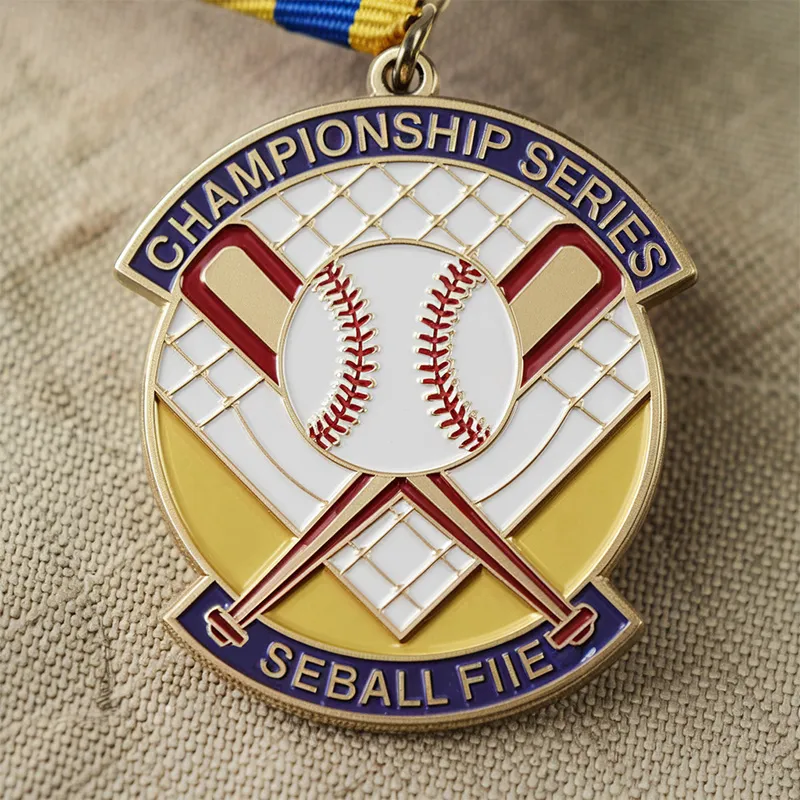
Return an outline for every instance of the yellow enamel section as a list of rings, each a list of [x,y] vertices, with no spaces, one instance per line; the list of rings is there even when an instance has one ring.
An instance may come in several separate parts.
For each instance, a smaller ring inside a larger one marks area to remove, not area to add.
[[[424,656],[479,647],[530,625],[535,618],[525,604],[484,570],[478,570],[405,641],[400,643],[328,570],[320,570],[269,613],[268,619],[294,634],[336,648],[390,656]],[[514,544],[563,592],[569,593],[583,583],[606,553],[624,522],[645,468],[651,425],[650,401],[644,403],[540,509],[513,535]],[[170,409],[157,402],[157,424],[165,476],[193,546],[207,565],[237,594],[286,548],[292,538],[285,528]]]

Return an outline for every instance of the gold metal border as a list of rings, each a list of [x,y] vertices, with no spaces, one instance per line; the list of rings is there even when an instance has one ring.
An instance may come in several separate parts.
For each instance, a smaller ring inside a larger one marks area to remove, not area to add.
[[[654,345],[651,327],[642,309],[656,304],[694,283],[697,272],[693,262],[667,223],[619,173],[591,152],[569,138],[531,120],[488,105],[437,98],[405,98],[385,97],[357,99],[308,109],[282,118],[251,132],[209,158],[172,189],[140,225],[115,265],[117,278],[128,287],[164,308],[147,356],[142,407],[142,428],[149,479],[179,546],[197,572],[207,575],[203,557],[193,546],[184,529],[180,514],[171,498],[160,461],[160,444],[155,418],[154,385],[156,357],[174,299],[169,292],[157,288],[129,268],[129,260],[164,213],[186,189],[235,152],[283,128],[317,116],[364,109],[416,105],[491,116],[542,134],[577,152],[588,162],[606,172],[644,209],[675,254],[681,269],[655,286],[634,296],[628,279],[625,291],[640,330],[651,383],[651,441],[639,491],[631,504],[625,524],[596,567],[593,583],[632,621],[628,628],[604,651],[601,657],[564,676],[544,691],[472,712],[461,712],[425,720],[420,718],[384,720],[328,709],[281,694],[238,673],[188,641],[188,637],[175,626],[175,618],[213,578],[203,577],[164,615],[168,628],[181,644],[206,661],[212,668],[277,706],[320,722],[332,721],[347,727],[385,731],[446,729],[493,720],[524,709],[531,709],[556,699],[579,685],[634,643],[642,624],[634,610],[616,594],[604,577],[625,550],[636,530],[640,527],[653,496],[663,460],[666,425],[663,370]],[[554,206],[531,185],[525,188]],[[306,180],[318,171],[308,170],[300,178]],[[373,157],[357,160],[367,162],[390,159]],[[429,160],[408,155],[402,160]],[[267,198],[265,194],[255,199],[253,206]],[[341,166],[350,165],[357,159],[343,160]],[[486,646],[502,644],[504,637]],[[227,592],[231,588],[218,581]]]

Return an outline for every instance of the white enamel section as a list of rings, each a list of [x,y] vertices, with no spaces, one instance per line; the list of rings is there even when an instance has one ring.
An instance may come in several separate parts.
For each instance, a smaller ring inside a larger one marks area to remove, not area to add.
[[[516,260],[522,252],[524,244],[505,227],[501,226],[488,236],[478,249],[477,254],[481,262],[493,275],[498,276],[507,270]]]
[[[421,343],[416,334],[428,331],[419,321],[429,291],[449,261],[441,252],[417,244],[382,244],[352,253],[343,258],[344,270],[362,290],[362,297],[368,299],[377,334],[373,341],[380,349],[375,358],[380,368],[373,374],[376,384],[358,421],[330,452],[362,470],[399,474],[433,471],[462,458],[467,453],[436,427],[441,418],[432,416],[434,405],[424,399],[432,390],[419,382],[425,375],[416,368],[423,359],[415,350]],[[508,309],[493,286],[488,281],[478,286],[466,303],[453,334],[453,355],[461,388],[466,399],[493,430],[499,426],[511,404],[518,380],[518,357],[516,339]],[[305,425],[324,405],[332,384],[337,381],[339,336],[329,314],[325,312],[316,293],[306,291],[288,328],[282,365],[287,393],[299,420]]]
[[[157,376],[157,385],[166,392],[170,393],[189,379],[193,373],[194,369],[193,364],[189,362],[172,347],[165,345],[159,362]]]
[[[603,369],[577,347],[568,350],[519,400],[509,423],[489,448],[469,462],[448,473],[473,502],[477,502],[493,523],[504,530],[554,486],[573,463],[577,463],[604,430],[621,419],[648,382],[647,370],[634,321],[626,301],[622,300],[610,313],[616,324],[625,323],[633,328],[628,337],[605,319],[598,320],[583,338],[584,343],[591,342],[592,354],[597,360],[608,359],[609,373],[603,377]],[[621,360],[614,361],[631,346],[631,342],[637,342]],[[569,397],[577,405],[571,408]]]
[[[228,409],[204,427],[204,433],[219,449],[248,479],[261,494],[271,503],[300,531],[304,530],[324,505],[295,484],[266,456],[249,435],[242,425],[233,409]]]
[[[340,186],[351,185],[361,175],[365,172],[365,167],[361,166],[355,166],[332,171],[327,173],[327,177]]]
[[[426,172],[430,171],[430,165],[422,162],[390,162],[385,165],[384,169],[388,173],[402,186],[408,186],[418,181]]]
[[[228,345],[204,322],[200,322],[179,338],[177,342],[181,350],[197,365],[204,366],[229,349]]]
[[[563,220],[563,216],[545,202],[535,197],[531,197],[517,210],[512,215],[509,221],[510,225],[524,240],[531,241],[535,239],[550,225],[558,221]]]
[[[434,552],[429,546],[413,533],[411,529],[403,522],[399,522],[373,546],[370,555],[370,560],[395,584],[399,586],[407,583],[417,575],[434,557]]]
[[[398,523],[398,516],[389,511],[387,511],[375,520],[356,537],[352,540],[352,544],[361,551],[366,551]]]
[[[449,171],[468,186],[473,186],[479,182],[484,176],[481,172],[467,168],[458,166],[450,166]]]
[[[283,196],[291,207],[303,215],[311,215],[320,210],[330,199],[337,189],[325,176],[320,176],[299,183],[284,191]]]
[[[337,571],[342,572],[352,565],[359,556],[359,551],[355,547],[348,543],[328,559],[327,563],[332,565]]]
[[[295,228],[300,220],[300,216],[292,211],[288,207],[279,197],[275,196],[265,201],[245,216],[264,236],[267,240],[273,243],[283,241]]]
[[[518,402],[510,420],[492,445],[480,456],[451,471],[450,475],[469,498],[477,500],[498,489],[519,473],[544,446],[566,413],[569,401],[543,381],[538,381]]]
[[[627,302],[621,302],[616,306],[611,315],[613,321],[632,336],[637,333],[637,327],[630,307]]]
[[[172,399],[185,415],[195,424],[199,424],[223,406],[223,398],[201,377],[193,380],[173,395]]]
[[[455,544],[445,555],[445,560],[455,569],[460,573],[464,571],[475,563],[475,559]]]
[[[606,376],[599,381],[587,394],[582,401],[583,406],[589,413],[606,424],[615,418],[633,399],[633,395],[621,386],[619,382],[610,377]]]
[[[399,630],[403,631],[420,615],[420,609],[404,596],[400,595],[390,602],[383,611],[383,615]]]
[[[366,559],[360,559],[351,566],[344,574],[346,581],[352,585],[372,606],[379,610],[392,596],[395,590],[394,585],[380,574],[376,568]]]
[[[519,207],[528,196],[528,193],[504,180],[492,176],[482,183],[477,193],[480,200],[493,209],[496,213],[505,215]]]
[[[406,519],[406,524],[418,535],[425,539],[432,549],[442,551],[450,545],[451,539],[444,534],[421,514],[414,510]]]
[[[447,216],[445,229],[467,245],[475,245],[482,241],[489,233],[497,218],[473,197],[469,197]]]
[[[583,349],[596,360],[606,365],[613,363],[620,358],[630,345],[630,336],[623,333],[609,321],[603,320],[590,331],[583,339]]]
[[[170,321],[167,332],[168,337],[176,337],[187,331],[197,321],[198,317],[189,307],[185,302],[180,301],[177,306]]]
[[[354,473],[333,462],[320,453],[295,426],[279,395],[265,383],[261,383],[239,402],[239,408],[246,422],[261,445],[279,466],[310,492],[329,501],[338,494],[354,476]]]
[[[381,222],[383,230],[392,238],[408,238],[413,239],[421,237],[430,227],[434,217],[424,211],[409,198],[403,198],[383,216]]]
[[[630,352],[619,361],[615,367],[615,374],[624,383],[629,387],[637,391],[643,389],[646,385],[648,381],[648,376],[646,363],[641,345],[637,344]]]
[[[597,380],[602,368],[583,353],[576,349],[572,349],[548,372],[548,377],[561,389],[572,397],[578,397],[592,384]]]
[[[405,500],[400,500],[330,558],[326,562],[342,580],[363,597],[376,615],[404,636],[427,612],[446,595],[464,573],[475,565],[474,559],[457,546],[450,537],[441,531]]]
[[[482,503],[482,509],[491,522],[503,531],[531,504],[532,499],[540,497],[580,455],[602,431],[601,426],[595,423],[586,415],[578,411],[570,413],[550,443],[536,460],[523,472],[505,488]]]
[[[429,567],[406,591],[411,600],[423,607],[431,605],[446,592],[450,585],[456,581],[458,573],[444,561],[440,560]]]
[[[435,170],[418,184],[413,191],[414,200],[417,200],[435,215],[440,215],[452,209],[461,199],[465,191],[464,186],[444,170]]]
[[[283,252],[287,259],[305,276],[309,276],[327,260],[332,252],[331,247],[325,243],[308,228],[302,228],[299,232],[293,235],[286,243],[283,248]]]
[[[349,189],[349,196],[363,211],[370,215],[379,214],[390,206],[399,194],[399,188],[392,180],[379,170],[370,170],[356,181]]]
[[[355,239],[354,239],[352,244],[355,246],[374,241],[385,240],[389,238],[384,232],[379,229],[374,227],[370,227]]]
[[[437,227],[432,230],[424,237],[424,241],[439,245],[455,252],[463,252],[463,246],[458,242],[443,229],[441,227]]]
[[[259,378],[256,372],[239,356],[234,352],[230,352],[209,368],[208,375],[212,382],[228,397],[233,397],[238,395],[248,387],[253,385]]]
[[[367,219],[349,200],[343,197],[338,197],[315,217],[314,229],[332,245],[337,246],[353,241],[363,229]]]
[[[460,314],[458,324],[452,340],[453,361],[457,372],[460,388],[465,397],[494,430],[498,427],[511,405],[516,388],[519,357],[512,320],[499,294],[487,280],[475,289]]]

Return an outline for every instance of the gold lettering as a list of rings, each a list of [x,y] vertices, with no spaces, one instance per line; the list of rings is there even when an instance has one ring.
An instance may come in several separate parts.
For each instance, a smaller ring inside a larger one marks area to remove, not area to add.
[[[631,212],[628,216],[614,227],[608,234],[609,239],[620,253],[624,253],[625,248],[619,240],[619,234],[624,233],[631,244],[635,244],[639,239],[636,233],[631,226],[635,225],[643,236],[647,236],[650,232],[643,222],[635,212]]]
[[[470,119],[468,123],[464,148],[464,154],[468,156],[472,153],[477,125],[477,121],[474,119]]]
[[[297,150],[297,146],[294,140],[288,136],[283,136],[267,142],[267,147],[274,163],[277,168],[280,175],[285,175],[287,171],[285,165],[286,161],[296,154]]]
[[[508,652],[503,652],[502,656],[507,670],[513,686],[517,689],[520,685],[520,681],[513,663]]]
[[[552,191],[561,197],[566,200],[572,200],[571,196],[566,190],[557,184],[562,178],[567,184],[574,187],[577,183],[577,179],[566,171],[569,169],[574,169],[580,177],[585,174],[585,169],[580,166],[567,157],[564,157],[546,184]]]
[[[195,209],[187,200],[181,204],[181,208],[189,214],[184,223],[179,223],[171,216],[168,222],[192,244],[196,244],[198,240],[191,231],[191,227],[196,224],[201,224],[206,230],[211,229],[212,224]]]
[[[302,146],[307,158],[309,164],[316,163],[317,157],[313,150],[309,135],[305,127],[298,128],[298,134],[300,138]]]
[[[331,670],[328,685],[326,692],[326,696],[332,699],[347,701],[352,700],[356,693],[355,682],[357,678],[357,672],[354,667],[333,662]],[[344,687],[344,692],[337,691],[337,687]]]
[[[385,676],[382,670],[378,669],[373,669],[369,676],[364,689],[358,701],[360,705],[366,705],[371,698],[376,697],[381,699],[384,706],[389,707],[391,703]]]
[[[227,171],[241,196],[246,197],[249,193],[249,189],[245,186],[245,182],[253,189],[259,189],[262,185],[262,174],[268,182],[274,180],[274,176],[267,166],[263,158],[254,148],[244,153],[247,160],[249,172],[234,162],[228,165]]]
[[[360,152],[367,152],[367,143],[366,138],[368,133],[373,141],[377,144],[380,149],[388,149],[389,145],[389,140],[387,124],[387,120],[385,112],[379,112],[377,115],[379,130],[375,129],[367,118],[361,115],[356,116],[355,121],[357,134],[358,148]]]
[[[603,219],[599,224],[599,228],[603,230],[617,217],[626,206],[626,200],[620,200],[615,205]]]
[[[418,114],[411,112],[399,112],[394,119],[394,126],[400,133],[393,137],[394,144],[401,149],[412,150],[419,147],[423,142],[423,133],[406,122],[421,125],[421,119]],[[407,139],[402,138],[400,134],[406,134],[411,138]]]
[[[308,669],[306,665],[310,664],[321,667],[325,667],[325,661],[303,653],[300,657],[292,681],[292,686],[299,689],[312,693],[317,693],[318,687],[304,682],[303,678],[319,679],[321,674],[318,670]]]
[[[168,237],[161,235],[152,238],[147,245],[146,252],[149,260],[156,268],[164,270],[170,270],[176,268],[182,261],[184,254],[183,249],[176,243],[172,243],[173,253],[173,257],[171,261],[164,261],[156,254],[155,249],[161,245],[169,243]]]
[[[214,182],[209,180],[203,184],[204,192],[214,220],[220,219],[221,215],[220,209],[227,204],[238,205],[238,200],[232,195]]]
[[[343,121],[336,119],[330,119],[323,122],[317,127],[316,134],[316,140],[317,148],[325,155],[329,157],[339,157],[348,151],[352,144],[352,134],[349,128]],[[340,130],[342,137],[342,144],[337,148],[332,148],[328,146],[325,140],[325,134],[333,128]]]
[[[477,669],[481,669],[483,663],[479,662],[457,666],[465,700],[469,701],[473,699],[472,686],[486,681],[484,674],[470,675],[468,673]]]
[[[287,646],[279,642],[272,642],[267,651],[267,658],[260,660],[260,667],[263,673],[270,678],[277,679],[283,678],[286,674],[288,669],[285,659],[292,660],[293,656],[292,650]],[[276,665],[274,668],[270,667],[268,659],[271,659]]]
[[[432,681],[432,676],[430,670],[426,669],[423,672],[423,678],[425,701],[427,707],[443,705],[449,704],[449,698],[445,697],[435,697]]]
[[[482,135],[479,145],[476,157],[481,160],[485,159],[486,154],[489,149],[498,150],[506,149],[511,143],[511,133],[506,129],[491,123],[487,123]],[[493,141],[492,136],[499,133],[500,140]]]
[[[590,218],[595,221],[598,217],[600,206],[607,204],[612,199],[612,192],[609,186],[600,179],[592,174],[572,201],[572,206],[577,209],[585,199],[589,201],[591,207],[588,213]],[[599,196],[591,193],[595,186],[603,193]]]
[[[460,118],[455,115],[451,115],[451,122],[450,127],[438,127],[438,121],[439,117],[437,113],[432,113],[430,117],[430,123],[427,142],[427,148],[432,150],[435,146],[435,142],[438,135],[443,135],[447,137],[448,141],[447,150],[452,153],[456,151],[457,138],[460,122]]]
[[[488,657],[487,660],[492,678],[496,689],[498,693],[502,693],[504,691],[504,687],[494,657]]]
[[[533,181],[539,181],[546,177],[548,172],[548,167],[545,161],[552,162],[555,156],[553,150],[547,145],[541,142],[531,141],[526,150],[526,155],[536,168],[536,172],[532,171],[526,162],[520,163],[520,170],[524,176]],[[545,160],[536,155],[537,151],[541,151]]]
[[[636,275],[640,277],[647,277],[652,274],[656,262],[653,257],[652,253],[657,253],[657,264],[662,267],[666,265],[667,261],[667,257],[665,252],[661,246],[657,243],[650,242],[646,244],[643,253],[643,264],[639,267],[638,260],[638,253],[635,251],[631,252],[628,261],[630,270]]]
[[[403,670],[399,670],[397,675],[398,707],[416,707],[421,706],[421,699],[406,699],[406,672]]]
[[[544,653],[540,651],[534,655],[529,655],[529,651],[541,646],[537,638],[528,644],[520,647],[516,651],[521,661],[527,675],[531,681],[538,677],[549,672],[553,669],[552,665],[548,664],[537,670],[532,670],[532,665],[537,663],[545,658]]]

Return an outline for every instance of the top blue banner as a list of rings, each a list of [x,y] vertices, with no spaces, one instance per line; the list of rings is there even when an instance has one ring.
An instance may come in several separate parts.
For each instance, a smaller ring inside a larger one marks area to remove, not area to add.
[[[650,213],[612,175],[572,147],[541,132],[485,113],[428,104],[375,106],[374,100],[364,107],[313,116],[247,142],[190,184],[160,215],[130,258],[129,267],[156,287],[169,291],[194,252],[229,219],[256,204],[276,187],[307,172],[335,165],[342,168],[368,159],[415,158],[443,160],[492,170],[530,187],[591,230],[621,265],[637,292],[648,290],[681,270],[681,264]]]

